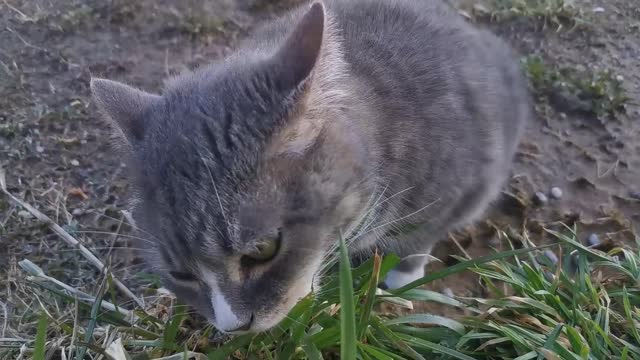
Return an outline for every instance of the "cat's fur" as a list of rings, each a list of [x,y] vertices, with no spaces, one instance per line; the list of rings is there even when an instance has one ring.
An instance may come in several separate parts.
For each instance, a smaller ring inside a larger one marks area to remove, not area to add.
[[[357,232],[350,249],[364,251],[376,246],[402,254],[426,253],[450,231],[477,218],[496,195],[507,177],[516,146],[530,112],[528,94],[513,53],[493,35],[470,26],[439,0],[324,0],[323,4],[305,5],[259,30],[227,59],[169,81],[160,97],[108,80],[92,79],[92,90],[99,107],[113,122],[128,158],[138,199],[134,215],[148,243],[149,262],[181,300],[193,305],[223,331],[268,329],[281,320],[296,301],[310,290],[326,253],[334,249],[340,233]],[[257,242],[280,231],[282,238],[280,251],[269,263],[246,267],[241,265],[240,256],[255,247]],[[388,280],[402,285],[416,276],[404,277],[416,262],[407,260]],[[394,236],[392,230],[404,224],[421,224],[420,231]],[[194,280],[172,278],[171,271],[192,273]]]

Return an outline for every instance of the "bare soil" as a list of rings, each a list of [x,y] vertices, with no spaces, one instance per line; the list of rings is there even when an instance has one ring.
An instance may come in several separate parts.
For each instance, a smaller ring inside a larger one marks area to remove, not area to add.
[[[129,249],[129,230],[121,210],[126,210],[127,186],[122,162],[109,148],[109,134],[90,101],[88,85],[91,75],[124,81],[150,91],[159,91],[165,77],[225,55],[255,24],[287,8],[295,1],[237,0],[204,1],[126,0],[8,0],[0,2],[0,165],[5,173],[8,190],[48,215],[115,269],[115,274],[136,289],[145,282],[134,275],[143,268]],[[538,54],[551,66],[606,70],[624,78],[623,85],[628,99],[625,112],[599,117],[585,110],[577,110],[569,97],[556,102],[551,94],[541,94],[537,106],[537,119],[530,124],[519,152],[511,183],[483,223],[453,236],[458,242],[445,242],[435,252],[445,265],[454,261],[449,254],[480,256],[507,245],[498,239],[496,228],[516,237],[526,229],[535,244],[552,241],[543,228],[577,224],[581,241],[594,232],[606,245],[635,245],[640,221],[640,63],[640,9],[633,0],[582,1],[577,4],[584,12],[585,25],[557,30],[556,24],[542,19],[521,17],[497,22],[473,9],[474,1],[459,0],[455,4],[477,24],[489,27],[508,41],[523,55]],[[0,194],[0,302],[6,305],[10,324],[0,329],[0,337],[33,334],[25,309],[35,306],[35,299],[28,297],[22,285],[25,275],[16,264],[26,257],[43,268],[50,276],[93,294],[99,273],[86,260],[22,208]],[[465,273],[433,286],[437,289],[449,288],[458,296],[480,295],[483,291],[475,276]],[[541,206],[532,201],[535,192],[544,192],[550,200]],[[549,194],[552,186],[562,189],[562,198],[553,200]]]

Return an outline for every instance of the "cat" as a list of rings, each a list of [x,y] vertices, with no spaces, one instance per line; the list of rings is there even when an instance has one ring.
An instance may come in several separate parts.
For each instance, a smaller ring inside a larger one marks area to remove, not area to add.
[[[110,80],[93,78],[90,85],[95,103],[113,126],[118,148],[128,160],[135,201],[133,211],[149,263],[178,298],[196,308],[220,331],[231,333],[258,332],[273,328],[301,298],[313,290],[340,236],[349,239],[350,252],[363,255],[374,249],[396,253],[405,259],[386,277],[384,286],[396,288],[423,276],[429,252],[446,234],[478,218],[499,193],[508,176],[517,145],[531,112],[529,95],[514,52],[494,35],[473,27],[440,0],[325,0],[306,3],[258,29],[227,58],[168,80],[161,96]],[[419,224],[413,232],[398,231],[406,224]]]

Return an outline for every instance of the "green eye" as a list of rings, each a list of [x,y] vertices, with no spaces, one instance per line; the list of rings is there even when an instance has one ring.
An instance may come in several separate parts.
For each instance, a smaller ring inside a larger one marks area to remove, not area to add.
[[[268,261],[272,259],[276,256],[278,252],[280,247],[281,237],[280,232],[277,236],[264,239],[257,244],[255,250],[250,252],[246,254],[242,257],[243,263],[248,266],[257,263],[263,263]]]

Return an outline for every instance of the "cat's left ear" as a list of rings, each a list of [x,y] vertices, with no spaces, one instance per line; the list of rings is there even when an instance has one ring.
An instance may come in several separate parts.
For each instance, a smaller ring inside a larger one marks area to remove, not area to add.
[[[310,76],[319,59],[322,46],[325,28],[325,6],[320,2],[314,2],[310,8],[302,18],[277,52],[273,59],[278,72],[278,78],[281,79],[283,85],[291,90],[298,89],[304,85],[306,81]]]
[[[104,79],[92,78],[90,83],[90,87],[94,101],[102,112],[106,115],[119,133],[125,142],[132,144],[140,140],[144,137],[145,127],[143,115],[162,97],[148,93],[119,82]]]

